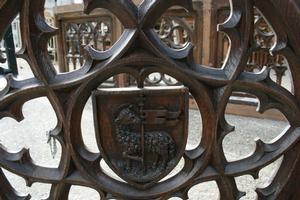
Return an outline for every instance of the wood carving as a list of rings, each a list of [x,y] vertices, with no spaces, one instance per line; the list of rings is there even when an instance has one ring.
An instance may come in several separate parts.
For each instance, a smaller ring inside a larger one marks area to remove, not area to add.
[[[30,156],[29,149],[24,149],[17,153],[8,152],[4,147],[0,145],[0,167],[24,178],[30,187],[34,182],[51,184],[49,200],[67,200],[72,186],[77,185],[93,188],[101,194],[101,199],[129,199],[133,200],[166,199],[173,197],[188,199],[188,192],[194,186],[202,182],[215,181],[218,186],[221,199],[229,200],[242,198],[243,194],[237,187],[235,177],[249,174],[256,178],[261,169],[283,156],[283,163],[269,186],[257,190],[258,199],[299,199],[300,192],[300,127],[300,32],[300,9],[298,0],[230,0],[232,10],[228,20],[218,26],[218,30],[224,32],[230,39],[230,51],[223,66],[206,67],[194,61],[193,46],[189,41],[183,48],[173,49],[164,44],[155,31],[155,25],[169,7],[179,6],[190,12],[194,12],[192,0],[145,0],[138,7],[130,0],[84,0],[86,14],[98,8],[108,9],[120,20],[124,27],[124,32],[117,42],[107,51],[99,51],[90,46],[83,48],[87,57],[81,68],[75,71],[61,74],[57,73],[48,55],[47,41],[56,34],[57,30],[47,24],[43,13],[45,0],[10,0],[4,2],[0,10],[0,37],[2,38],[7,28],[15,17],[19,14],[21,23],[22,41],[22,48],[18,55],[29,63],[35,78],[20,80],[10,75],[6,76],[7,84],[0,97],[0,118],[9,117],[19,121],[23,120],[22,107],[25,102],[40,97],[47,97],[56,113],[58,121],[57,126],[49,134],[60,142],[63,151],[59,167],[51,168],[36,165]],[[227,103],[233,92],[242,92],[254,95],[260,100],[260,113],[272,108],[279,109],[291,124],[277,140],[269,144],[258,140],[256,152],[246,158],[232,162],[227,161],[224,155],[222,144],[224,137],[235,129],[226,122],[224,115]],[[288,60],[294,88],[293,94],[270,79],[268,70],[263,68],[259,74],[246,71],[247,62],[255,47],[254,32],[254,8],[258,9],[270,23],[276,35],[276,42],[270,51],[275,55],[282,55]],[[188,120],[187,105],[188,93],[193,96],[202,116],[203,127],[201,143],[193,150],[185,150],[188,133],[186,125]],[[82,138],[81,119],[84,107],[91,96],[93,97],[96,136],[100,153],[90,152],[85,146]],[[130,74],[133,78],[138,88],[120,91],[98,90],[99,86],[108,79],[123,73]],[[149,89],[143,85],[149,75],[155,72],[171,76],[184,86],[180,88],[161,88]],[[31,197],[18,194],[0,169],[0,198],[5,200],[26,199]],[[124,181],[118,180],[106,174],[99,163],[104,160]],[[183,169],[171,178],[161,181],[174,168],[181,158],[185,159]],[[138,174],[141,179],[137,180],[132,174]],[[158,142],[159,150],[152,146]],[[0,60],[4,63],[4,57],[0,55]]]
[[[131,105],[122,110],[114,121],[116,128],[115,130],[116,134],[117,142],[124,147],[123,155],[127,160],[126,170],[132,170],[131,160],[140,161],[138,162],[144,163],[144,158],[140,156],[142,151],[145,151],[147,153],[153,153],[156,158],[152,164],[152,168],[155,169],[159,168],[166,169],[168,163],[175,155],[176,150],[176,146],[173,140],[167,132],[159,131],[146,132],[143,139],[140,132],[135,132],[131,127],[132,125],[136,125],[140,124],[142,120],[140,116],[136,113],[135,108]],[[144,150],[142,150],[142,145],[142,139],[144,142]],[[145,166],[142,166],[142,171],[146,172]],[[139,176],[138,180],[141,180],[141,175],[134,173]],[[161,165],[158,165],[158,163],[161,159]]]
[[[184,148],[187,140],[188,110],[188,103],[189,97],[187,89],[182,87],[170,87],[166,89],[161,88],[133,89],[102,89],[94,92],[93,99],[96,132],[98,137],[98,144],[103,157],[110,166],[114,169],[117,174],[129,183],[138,188],[145,188],[149,187],[158,181],[170,172],[176,165],[184,153]]]

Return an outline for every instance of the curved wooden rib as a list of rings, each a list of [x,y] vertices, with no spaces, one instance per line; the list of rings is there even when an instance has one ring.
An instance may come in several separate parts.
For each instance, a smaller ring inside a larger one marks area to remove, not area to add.
[[[89,57],[82,68],[73,72],[58,75],[47,55],[47,43],[50,37],[54,36],[57,30],[46,23],[43,15],[45,0],[9,0],[0,7],[0,38],[16,15],[20,13],[23,47],[18,54],[28,62],[35,77],[24,81],[17,80],[10,75],[6,76],[7,85],[0,93],[0,118],[11,117],[19,121],[23,120],[22,107],[25,102],[43,96],[47,97],[56,113],[58,120],[57,127],[49,133],[61,143],[63,154],[58,168],[48,168],[35,165],[30,157],[29,150],[25,149],[17,153],[9,153],[4,147],[0,146],[0,166],[24,178],[30,187],[33,182],[52,183],[49,199],[61,200],[67,199],[72,184],[94,188],[105,199],[113,198],[130,199],[166,199],[172,197],[188,198],[188,190],[196,184],[207,181],[216,181],[219,188],[221,199],[238,199],[244,194],[237,189],[234,177],[250,173],[255,179],[262,168],[282,156],[284,157],[283,163],[271,185],[264,189],[257,189],[259,199],[283,199],[285,192],[295,199],[300,187],[293,176],[299,177],[300,155],[299,150],[300,128],[300,71],[299,66],[300,48],[298,28],[300,17],[299,4],[294,0],[231,0],[231,14],[228,20],[217,27],[230,38],[231,46],[228,58],[221,69],[209,68],[195,62],[193,56],[193,44],[189,44],[177,51],[166,46],[152,29],[157,21],[167,9],[173,6],[180,6],[192,12],[192,0],[159,0],[145,1],[138,7],[130,0],[85,0],[85,12],[89,13],[97,8],[105,8],[115,14],[125,27],[124,33],[111,49],[101,52],[89,47],[85,47]],[[154,72],[170,75],[188,88],[195,99],[201,113],[203,125],[203,137],[200,145],[193,150],[184,152],[185,165],[181,171],[173,177],[142,190],[129,183],[120,182],[105,174],[99,164],[102,159],[101,153],[93,153],[87,150],[83,142],[80,124],[83,109],[92,92],[107,79],[121,73],[127,73],[134,77],[138,87],[143,87],[146,77]],[[267,144],[258,139],[256,151],[247,158],[233,162],[228,162],[224,155],[222,144],[224,137],[235,129],[226,122],[224,115],[230,97],[234,91],[249,93],[257,96],[260,101],[260,113],[274,107],[284,114],[290,125],[275,142]],[[276,34],[277,42],[270,51],[275,54],[281,54],[287,58],[292,72],[295,94],[291,93],[275,83],[269,77],[269,71],[264,69],[258,74],[244,72],[248,57],[253,50],[253,6],[260,10],[271,24]],[[28,199],[31,197],[17,194],[0,169],[0,199]],[[280,6],[284,6],[287,10],[283,11]],[[0,61],[4,61],[1,55]]]

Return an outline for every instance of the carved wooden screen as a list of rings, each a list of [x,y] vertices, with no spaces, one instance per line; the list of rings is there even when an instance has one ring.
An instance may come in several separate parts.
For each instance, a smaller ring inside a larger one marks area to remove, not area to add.
[[[231,0],[232,7],[231,16],[219,29],[227,34],[231,42],[230,53],[222,69],[211,68],[195,63],[192,55],[193,45],[189,44],[184,49],[174,50],[164,45],[153,29],[157,21],[170,6],[180,6],[192,11],[192,0],[146,0],[138,7],[129,0],[84,0],[87,14],[98,7],[106,8],[117,16],[125,28],[121,37],[111,49],[102,53],[90,47],[86,48],[89,56],[83,67],[76,71],[63,74],[57,74],[47,54],[47,40],[56,33],[55,29],[47,25],[43,16],[44,0],[7,0],[0,4],[0,30],[1,38],[16,15],[20,13],[23,47],[20,54],[30,65],[35,77],[27,80],[18,80],[10,75],[6,76],[8,86],[2,91],[0,101],[0,116],[13,118],[19,121],[23,119],[22,106],[26,101],[46,95],[55,111],[58,119],[57,127],[49,134],[60,142],[63,151],[59,168],[47,168],[33,164],[28,148],[18,153],[7,152],[1,145],[0,152],[0,167],[24,178],[29,186],[36,182],[52,184],[49,199],[63,200],[68,198],[70,187],[74,185],[86,186],[97,190],[103,199],[167,199],[173,197],[187,199],[190,188],[199,183],[214,180],[218,186],[221,199],[239,199],[242,195],[236,185],[234,177],[247,174],[257,177],[259,170],[283,155],[283,163],[271,184],[265,188],[257,190],[259,199],[299,199],[300,193],[299,179],[300,175],[300,128],[300,87],[300,35],[299,30],[300,14],[299,0]],[[267,144],[259,140],[255,152],[247,158],[229,163],[225,158],[222,146],[223,138],[234,129],[225,121],[224,112],[230,96],[234,91],[245,92],[257,96],[260,101],[260,112],[275,108],[282,112],[290,123],[284,134],[273,143]],[[276,44],[272,49],[273,54],[282,54],[287,58],[292,74],[294,89],[293,94],[283,88],[271,80],[266,69],[256,74],[244,71],[254,45],[253,32],[253,7],[258,8],[269,21],[276,33]],[[201,112],[203,123],[202,139],[199,146],[189,151],[185,150],[187,131],[186,127],[187,115],[187,100],[188,93],[193,95]],[[91,95],[93,99],[97,138],[101,153],[92,153],[86,149],[82,140],[80,122],[84,105]],[[97,89],[99,85],[109,78],[121,73],[128,73],[136,79],[139,88],[124,90]],[[143,88],[145,78],[152,72],[158,72],[170,75],[182,83],[186,87],[160,88]],[[18,195],[1,170],[0,175],[0,199],[30,199]],[[103,159],[111,165],[114,170],[125,181],[119,181],[105,174],[99,164]],[[161,181],[183,156],[185,163],[183,169],[172,178]],[[140,134],[132,134],[138,130]],[[123,145],[113,145],[119,142]]]
[[[67,72],[75,70],[81,67],[85,61],[85,54],[84,47],[89,44],[93,46],[96,49],[102,51],[109,49],[116,39],[114,34],[115,30],[116,23],[114,17],[107,12],[104,11],[95,13],[91,16],[87,16],[80,12],[75,12],[70,16],[66,14],[56,14],[56,24],[60,29],[59,38],[58,36],[59,57],[60,71]]]
[[[281,85],[283,76],[286,74],[287,68],[284,56],[278,54],[274,56],[268,51],[273,47],[276,39],[276,35],[273,30],[259,10],[255,8],[254,11],[254,40],[256,40],[257,45],[249,57],[246,71],[252,72],[255,70],[259,71],[266,66],[272,68],[275,72],[276,78],[276,82]],[[218,41],[215,45],[215,50],[213,50],[212,54],[215,58],[213,60],[216,65],[222,65],[227,57],[227,53],[229,46],[229,40],[225,33],[219,32],[217,36]],[[225,21],[228,16],[230,12],[230,8],[226,7],[217,10],[217,17],[218,23]]]

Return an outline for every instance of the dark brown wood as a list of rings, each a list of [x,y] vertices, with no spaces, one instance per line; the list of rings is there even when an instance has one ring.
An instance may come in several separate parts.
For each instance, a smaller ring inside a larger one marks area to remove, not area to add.
[[[33,163],[27,148],[17,153],[8,152],[4,147],[0,145],[0,167],[24,178],[29,186],[36,182],[52,184],[49,199],[60,200],[67,200],[71,185],[78,185],[93,188],[100,193],[102,199],[167,199],[173,197],[188,199],[188,192],[194,185],[208,181],[217,181],[221,199],[227,200],[238,199],[244,194],[238,190],[235,177],[249,174],[256,178],[260,170],[284,155],[283,162],[271,184],[265,188],[257,189],[258,199],[288,199],[297,200],[300,195],[299,179],[300,169],[300,68],[300,11],[299,2],[295,0],[231,0],[231,16],[225,23],[219,25],[219,30],[224,32],[230,39],[230,53],[222,68],[210,68],[196,63],[193,54],[193,46],[190,42],[183,48],[173,49],[164,44],[154,30],[156,24],[167,9],[173,6],[180,6],[193,13],[193,4],[191,0],[163,0],[143,1],[138,8],[131,0],[84,0],[86,14],[97,8],[104,8],[110,11],[120,20],[124,27],[124,31],[119,40],[107,51],[99,51],[90,46],[85,48],[87,56],[85,64],[78,70],[62,74],[57,73],[52,64],[47,52],[47,41],[57,33],[56,29],[47,25],[44,16],[44,0],[30,0],[18,1],[8,0],[0,8],[0,36],[2,36],[14,17],[20,13],[23,46],[18,55],[27,60],[34,75],[30,80],[19,80],[10,75],[6,76],[8,84],[1,92],[0,101],[0,117],[11,117],[18,121],[23,120],[22,107],[25,102],[38,97],[47,97],[56,113],[58,121],[56,128],[49,135],[59,141],[62,147],[62,157],[58,168],[50,168],[39,166]],[[256,96],[260,100],[259,111],[264,112],[270,109],[276,109],[284,115],[290,124],[281,137],[269,145],[258,139],[256,151],[246,158],[232,162],[227,161],[224,155],[222,144],[225,136],[234,130],[225,120],[224,113],[233,92],[241,92]],[[277,37],[276,43],[271,50],[274,55],[283,55],[288,61],[293,81],[294,93],[289,92],[277,83],[271,80],[267,68],[256,74],[247,71],[247,63],[256,43],[254,37],[254,7],[260,10],[271,25]],[[175,91],[174,95],[170,95],[171,87],[167,91],[159,87],[146,93],[145,81],[149,75],[155,72],[172,76],[186,88],[194,98],[202,116],[203,127],[201,143],[194,150],[185,150],[187,133],[185,131],[187,116],[186,111],[188,102],[184,100],[187,92]],[[95,115],[101,118],[96,120],[98,143],[104,149],[99,153],[92,153],[84,145],[81,128],[81,117],[87,101],[94,94]],[[103,91],[99,92],[99,86],[110,78],[123,73],[131,75],[139,89],[128,88],[126,92],[119,92],[116,96],[109,90],[104,94],[115,101],[103,102]],[[0,198],[6,200],[29,199],[16,193],[0,169]],[[103,160],[111,164],[113,170],[123,176],[124,182],[115,179],[104,172],[99,164]],[[137,186],[137,181],[130,174],[131,162],[139,163],[142,183],[149,183],[143,187]],[[170,152],[162,153],[147,145],[158,135],[162,143],[158,145],[169,150],[175,148],[176,155],[172,156]],[[181,157],[185,160],[183,169],[173,177],[159,182],[175,165]],[[119,140],[114,140],[120,130],[126,130],[134,140],[129,142],[120,135]],[[148,116],[151,121],[145,119],[133,128],[124,128],[124,124],[133,123],[141,120],[142,116]],[[158,171],[147,170],[151,162],[156,167],[155,157],[159,157]],[[101,109],[106,108],[107,125],[103,123],[103,114],[98,109],[99,104]],[[142,151],[136,155],[130,147],[135,143]],[[180,125],[178,130],[174,128],[177,120]],[[169,123],[174,124],[173,128],[166,128]],[[111,153],[107,149],[112,140]],[[139,98],[146,98],[145,102],[140,102]],[[121,163],[121,167],[116,167],[114,163]],[[122,168],[127,159],[129,164]],[[149,134],[150,131],[157,131],[156,134]],[[159,130],[157,123],[162,123]],[[132,133],[137,131],[141,136]]]
[[[55,24],[60,29],[59,33],[57,37],[58,55],[58,60],[60,69],[60,72],[67,72],[79,69],[85,61],[86,55],[84,49],[85,46],[90,45],[96,49],[100,51],[104,51],[110,48],[115,42],[121,34],[118,30],[119,26],[121,26],[116,17],[109,12],[105,10],[101,9],[94,12],[90,15],[85,15],[82,11],[82,7],[77,5],[73,6],[67,5],[69,6],[64,6],[58,7],[55,16]]]
[[[135,187],[143,189],[150,187],[163,177],[167,175],[178,163],[183,154],[187,140],[188,122],[188,104],[189,96],[187,88],[178,87],[164,88],[158,88],[136,89],[101,89],[93,93],[93,101],[96,131],[99,148],[102,153],[105,160],[118,175],[130,184]]]

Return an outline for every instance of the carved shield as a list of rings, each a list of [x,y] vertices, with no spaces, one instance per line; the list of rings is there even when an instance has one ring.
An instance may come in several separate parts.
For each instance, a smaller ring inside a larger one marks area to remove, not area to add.
[[[93,101],[94,119],[98,144],[101,154],[109,166],[124,180],[135,187],[144,188],[148,187],[155,183],[167,175],[178,163],[184,152],[187,140],[188,128],[188,117],[189,93],[186,87],[172,87],[160,88],[126,89],[104,89],[98,90],[93,93]]]

